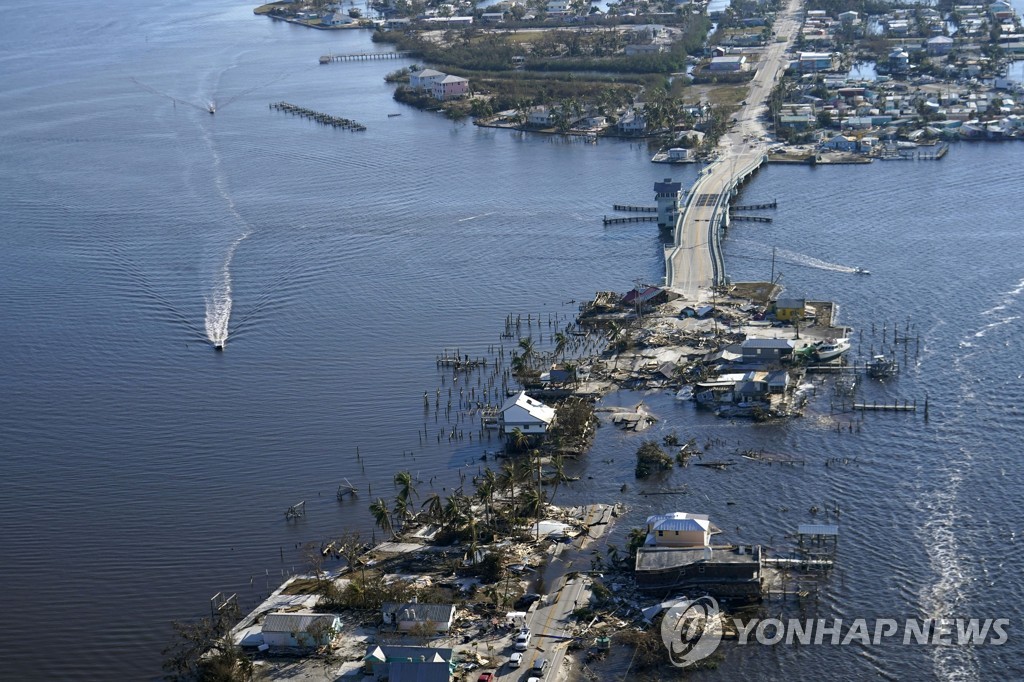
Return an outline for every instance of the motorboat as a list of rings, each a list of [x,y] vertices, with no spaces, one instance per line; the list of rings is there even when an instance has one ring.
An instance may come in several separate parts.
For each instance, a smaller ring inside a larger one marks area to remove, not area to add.
[[[865,275],[871,275],[870,271],[862,267],[856,267],[854,270],[854,274]]]
[[[828,339],[820,342],[814,345],[814,355],[816,360],[820,362],[825,362],[833,360],[841,356],[849,350],[851,346],[849,340],[845,338],[839,339]]]
[[[208,112],[212,115],[216,113],[216,107],[215,103],[211,101],[212,102],[208,102],[207,107]]]

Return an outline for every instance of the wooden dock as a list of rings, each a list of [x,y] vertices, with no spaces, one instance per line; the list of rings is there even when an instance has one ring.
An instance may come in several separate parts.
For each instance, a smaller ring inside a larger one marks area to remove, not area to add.
[[[628,223],[651,222],[656,222],[658,216],[644,215],[642,216],[621,217],[623,218],[603,216],[603,225],[624,224]]]
[[[633,205],[613,204],[613,210],[618,211],[629,212],[657,213],[657,207],[639,206]]]
[[[365,126],[355,121],[346,118],[334,116],[302,107],[282,101],[269,104],[269,109],[276,110],[317,121],[319,123],[337,128],[342,128],[360,132],[366,130]]]
[[[854,410],[869,411],[886,411],[913,412],[917,410],[916,399],[910,404],[905,399],[902,403],[895,401],[891,403],[856,403],[852,406]]]
[[[730,210],[736,210],[740,211],[747,210],[752,210],[773,209],[777,208],[777,201],[773,200],[772,202],[768,203],[745,205],[740,205],[732,206]]]
[[[333,54],[324,55],[319,58],[319,64],[325,64],[334,62],[357,61],[410,58],[413,53],[406,51],[393,51],[391,52],[365,52],[335,55]]]
[[[774,220],[770,217],[741,215],[730,215],[730,221],[770,223]]]

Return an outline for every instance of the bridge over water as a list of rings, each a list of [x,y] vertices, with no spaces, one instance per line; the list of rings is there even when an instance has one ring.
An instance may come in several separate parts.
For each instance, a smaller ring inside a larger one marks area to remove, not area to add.
[[[690,190],[676,222],[673,245],[666,249],[666,285],[687,300],[697,302],[709,297],[710,290],[725,281],[725,270],[720,241],[721,232],[729,223],[729,203],[740,187],[767,159],[767,146],[764,142],[765,129],[763,118],[767,111],[766,103],[772,88],[785,68],[785,53],[797,32],[801,0],[788,0],[786,7],[778,16],[774,26],[777,40],[765,47],[757,63],[747,99],[737,114],[732,129],[720,139],[717,159],[701,171],[700,175]]]

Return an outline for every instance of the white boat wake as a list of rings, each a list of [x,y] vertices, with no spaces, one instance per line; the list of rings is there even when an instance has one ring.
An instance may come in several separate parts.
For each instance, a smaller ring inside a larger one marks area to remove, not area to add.
[[[221,166],[220,157],[207,132],[205,137],[212,154],[214,162],[214,182],[219,194],[223,198],[232,217],[241,228],[241,232],[230,243],[224,260],[213,284],[213,291],[206,296],[205,327],[207,337],[215,349],[222,350],[226,344],[228,339],[233,301],[232,292],[232,274],[231,270],[234,257],[241,243],[252,234],[252,226],[239,212],[228,190]]]
[[[862,268],[829,262],[809,255],[781,248],[775,248],[775,258],[777,263],[794,265],[828,271],[853,274],[860,272],[867,273]],[[727,254],[728,257],[754,258],[770,262],[772,258],[772,246],[748,240],[736,239],[727,239],[727,244],[737,247],[742,251],[738,254]]]

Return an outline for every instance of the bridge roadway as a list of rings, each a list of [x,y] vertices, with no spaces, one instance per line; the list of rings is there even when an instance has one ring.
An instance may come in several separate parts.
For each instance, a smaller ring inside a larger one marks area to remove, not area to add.
[[[666,251],[666,285],[688,301],[699,302],[707,299],[711,289],[724,281],[724,267],[719,240],[722,227],[728,226],[728,203],[740,184],[760,167],[767,157],[767,144],[761,139],[766,135],[767,101],[772,89],[785,68],[785,53],[797,34],[802,0],[788,0],[786,7],[778,16],[774,26],[777,38],[763,52],[749,90],[746,102],[735,115],[735,123],[720,140],[715,161],[703,169],[690,191],[676,224],[673,247]]]

